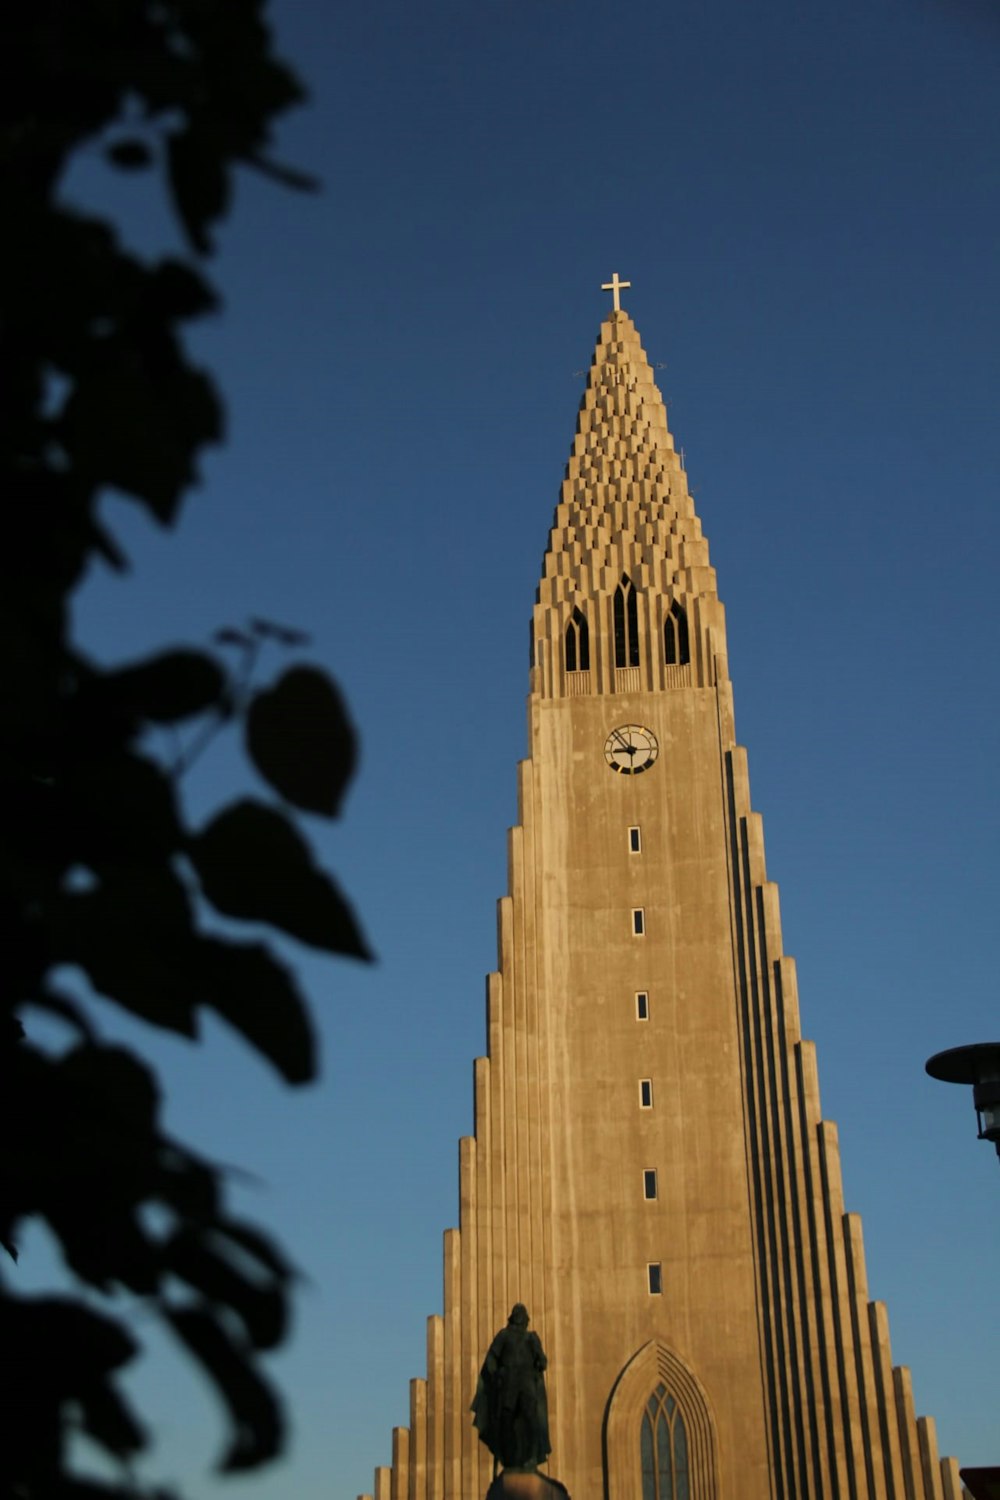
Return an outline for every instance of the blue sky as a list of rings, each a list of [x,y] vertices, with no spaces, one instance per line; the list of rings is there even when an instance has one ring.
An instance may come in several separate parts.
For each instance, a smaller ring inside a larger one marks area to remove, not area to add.
[[[912,1366],[917,1410],[935,1415],[941,1448],[968,1463],[1000,1462],[996,1395],[985,1372],[1000,1335],[995,1285],[1000,1179],[990,1148],[976,1142],[970,1096],[924,1078],[923,1060],[938,1048],[998,1036],[997,998],[998,313],[1000,22],[984,0],[677,0],[494,0],[347,5],[280,0],[271,9],[280,47],[306,79],[312,99],[281,131],[280,156],[323,177],[318,197],[244,181],[216,263],[227,306],[194,340],[227,395],[231,423],[175,533],[159,533],[114,499],[106,507],[135,564],[125,582],[96,570],[77,598],[78,630],[96,657],[113,661],[260,614],[304,629],[348,696],[364,744],[360,771],[341,823],[309,832],[357,905],[380,960],[373,968],[296,957],[321,1029],[325,1077],[314,1089],[287,1092],[220,1026],[206,1026],[204,1047],[159,1043],[170,1127],[233,1165],[236,1204],[277,1230],[304,1274],[294,1341],[272,1365],[289,1396],[295,1432],[288,1460],[226,1492],[314,1500],[366,1491],[408,1409],[408,1378],[424,1371],[424,1317],[441,1308],[441,1231],[456,1220],[457,1138],[471,1129],[471,1059],[483,1049],[483,976],[495,963],[495,900],[506,889],[505,830],[515,819],[515,762],[523,754],[528,622],[539,565],[612,270],[633,281],[625,300],[658,372],[727,606],[738,727],[782,905],[785,947],[798,959],[804,1034],[817,1042],[825,1114],[840,1124],[847,1206],[863,1214],[871,1295],[888,1302],[895,1360]],[[222,1492],[206,1474],[220,1445],[219,1418],[196,1377],[164,1347],[133,1379],[161,1437],[149,1470],[200,1497]],[[90,159],[66,183],[67,197],[116,206],[138,245],[162,246],[171,234],[153,194],[130,182],[128,207]],[[186,787],[194,817],[250,778],[222,745],[199,761]],[[139,1036],[104,1005],[108,1034]]]

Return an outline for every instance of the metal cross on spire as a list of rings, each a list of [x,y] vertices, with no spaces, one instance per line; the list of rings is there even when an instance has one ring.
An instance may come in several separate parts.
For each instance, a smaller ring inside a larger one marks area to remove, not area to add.
[[[630,281],[621,281],[617,272],[614,272],[610,282],[602,284],[602,290],[610,290],[613,294],[613,311],[620,311],[620,290],[631,287]]]

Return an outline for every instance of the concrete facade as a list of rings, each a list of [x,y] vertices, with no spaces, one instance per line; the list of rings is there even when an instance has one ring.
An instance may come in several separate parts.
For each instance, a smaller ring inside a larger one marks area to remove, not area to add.
[[[509,894],[499,902],[498,968],[487,983],[488,1055],[475,1061],[475,1135],[460,1141],[460,1226],[444,1233],[444,1314],[428,1319],[427,1376],[411,1381],[411,1425],[393,1432],[392,1465],[375,1471],[374,1500],[473,1500],[489,1489],[493,1462],[472,1428],[469,1409],[482,1356],[515,1301],[525,1302],[548,1355],[553,1472],[577,1500],[943,1500],[962,1495],[955,1460],[938,1460],[933,1421],[915,1417],[908,1371],[892,1366],[885,1306],[868,1300],[860,1222],[843,1208],[836,1128],[821,1117],[814,1048],[800,1034],[794,962],[783,953],[777,889],[766,877],[761,819],[751,810],[746,755],[735,740],[724,618],[707,549],[649,364],[629,315],[618,309],[602,324],[534,608],[528,757],[519,767],[519,824],[509,832]],[[655,1419],[674,1442],[673,1455],[641,1441]]]

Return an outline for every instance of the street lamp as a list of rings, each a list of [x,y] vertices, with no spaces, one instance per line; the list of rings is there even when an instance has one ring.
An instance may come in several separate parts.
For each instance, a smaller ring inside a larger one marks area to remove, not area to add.
[[[1000,1157],[1000,1042],[975,1044],[948,1049],[932,1056],[925,1064],[926,1071],[931,1077],[943,1081],[973,1086],[973,1100],[976,1111],[979,1138],[992,1141]]]

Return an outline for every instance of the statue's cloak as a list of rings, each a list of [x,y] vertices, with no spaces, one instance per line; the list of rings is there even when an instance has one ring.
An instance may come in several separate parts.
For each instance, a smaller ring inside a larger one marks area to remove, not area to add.
[[[546,1394],[543,1376],[547,1361],[538,1336],[520,1324],[510,1323],[493,1340],[480,1373],[472,1409],[479,1436],[505,1468],[530,1468],[545,1461],[551,1451]]]

